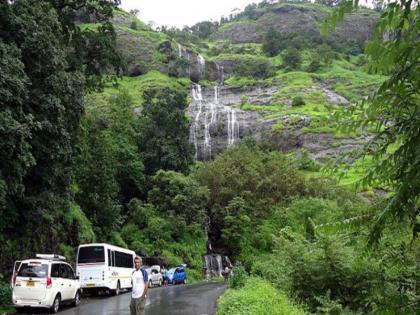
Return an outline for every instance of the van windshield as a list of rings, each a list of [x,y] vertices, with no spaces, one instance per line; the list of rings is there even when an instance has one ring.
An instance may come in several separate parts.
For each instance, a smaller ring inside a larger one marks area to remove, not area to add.
[[[47,277],[48,273],[48,266],[47,264],[35,263],[22,263],[18,272],[17,276],[22,277],[40,278],[44,278]]]
[[[81,247],[79,248],[78,259],[78,263],[92,263],[105,262],[104,246],[88,246],[86,247]]]

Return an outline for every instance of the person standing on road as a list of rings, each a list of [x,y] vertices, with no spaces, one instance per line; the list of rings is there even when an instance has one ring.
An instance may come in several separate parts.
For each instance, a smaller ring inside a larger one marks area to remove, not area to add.
[[[145,307],[146,295],[148,288],[148,276],[145,270],[141,269],[142,261],[141,257],[136,256],[134,260],[135,267],[135,271],[133,271],[132,276],[132,296],[130,304],[130,315],[145,315]]]

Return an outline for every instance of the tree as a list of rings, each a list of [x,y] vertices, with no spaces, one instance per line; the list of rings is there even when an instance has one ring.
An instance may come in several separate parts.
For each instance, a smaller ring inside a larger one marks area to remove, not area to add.
[[[194,147],[189,142],[189,128],[190,124],[186,116],[185,112],[188,106],[185,92],[176,90],[168,87],[156,87],[145,91],[143,95],[144,103],[142,114],[140,118],[139,127],[138,145],[140,153],[143,157],[146,175],[154,175],[158,169],[168,170],[172,170],[186,173],[193,161],[194,153]]]
[[[75,172],[75,180],[77,184],[75,199],[81,207],[89,220],[93,223],[94,229],[99,241],[108,241],[119,226],[121,219],[121,208],[118,202],[119,187],[116,178],[116,167],[111,144],[106,134],[107,122],[104,118],[94,118],[89,116],[84,119],[82,127],[82,136],[78,145],[79,154],[76,160],[77,168]]]
[[[295,48],[294,49],[293,47],[286,50],[283,57],[284,66],[289,70],[296,70],[300,68],[302,61],[301,55],[299,51]]]
[[[268,31],[264,37],[263,46],[262,44],[262,49],[268,56],[272,57],[277,55],[280,51],[281,50],[280,35],[275,29],[271,27]]]
[[[191,224],[195,223],[200,225],[200,226],[204,224],[205,214],[205,205],[208,199],[208,188],[201,186],[193,179],[177,172],[159,170],[152,179],[153,187],[148,194],[148,200],[157,207],[162,215],[181,215],[187,224]]]
[[[251,228],[252,224],[251,220],[250,215],[251,210],[242,197],[236,197],[231,200],[225,209],[226,214],[224,218],[224,227],[222,231],[222,239],[234,255],[238,256],[242,247],[243,247],[243,243],[247,241],[248,234]]]
[[[340,125],[346,125],[351,130],[367,129],[375,131],[374,137],[366,145],[360,153],[361,158],[371,153],[374,162],[372,167],[365,175],[361,184],[366,185],[373,185],[378,182],[383,183],[392,188],[392,193],[388,200],[387,204],[376,217],[376,224],[372,234],[372,240],[379,240],[386,222],[391,222],[395,220],[409,220],[414,236],[420,232],[419,216],[420,212],[419,198],[420,194],[420,123],[420,76],[420,64],[419,59],[420,43],[417,38],[420,31],[420,7],[410,0],[390,1],[382,16],[377,28],[377,38],[367,44],[366,51],[371,71],[390,74],[389,78],[368,99],[347,110],[343,115],[339,115]],[[329,26],[333,26],[347,13],[358,7],[358,0],[345,2],[324,24],[324,32]]]
[[[135,16],[138,16],[140,12],[138,9],[131,9],[130,11],[130,15],[131,14]]]
[[[7,235],[8,239],[19,240],[20,253],[26,255],[33,251],[44,250],[47,245],[49,250],[54,252],[66,237],[66,232],[62,227],[62,216],[69,212],[72,199],[72,176],[74,157],[74,149],[81,117],[84,109],[84,95],[89,90],[100,88],[105,81],[102,75],[105,69],[114,69],[114,73],[118,73],[120,69],[119,56],[115,48],[115,36],[112,26],[109,22],[114,7],[119,1],[102,1],[70,0],[58,1],[48,0],[38,1],[24,0],[8,1],[2,0],[0,4],[0,103],[0,136],[1,161],[0,168],[0,213],[2,218],[8,217],[5,225],[0,224],[0,252],[7,252],[3,236]],[[83,9],[97,17],[100,26],[97,32],[81,30],[75,23],[77,12]],[[0,268],[3,269],[11,257],[2,256]],[[34,233],[40,237],[33,238]],[[24,224],[25,230],[20,229]]]

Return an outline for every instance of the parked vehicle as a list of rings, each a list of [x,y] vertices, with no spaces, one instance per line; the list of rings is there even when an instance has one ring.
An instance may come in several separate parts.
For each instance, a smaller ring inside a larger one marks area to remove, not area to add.
[[[13,290],[13,286],[15,279],[16,276],[19,268],[22,261],[18,260],[17,262],[16,260],[14,264],[12,277],[10,283],[10,284]]]
[[[116,295],[120,294],[121,289],[131,289],[131,276],[134,270],[134,264],[135,252],[130,250],[104,243],[95,243],[93,244],[84,244],[79,246],[77,256],[76,272],[80,279],[80,286],[84,292],[98,293],[100,291],[106,291]]]
[[[78,278],[75,275],[71,266],[65,261],[65,257],[56,255],[37,254],[35,259],[22,260],[13,278],[12,283],[13,287],[12,300],[13,304],[19,312],[24,308],[49,308],[52,313],[57,313],[60,307],[64,303],[71,303],[76,307],[80,301],[80,287]]]
[[[180,266],[178,267],[172,268],[168,270],[165,274],[165,278],[168,282],[174,285],[178,283],[187,283],[187,274],[184,266]]]
[[[148,268],[146,270],[148,274],[149,281],[149,288],[153,286],[162,286],[163,282],[163,277],[161,271],[161,269],[159,265],[155,265]]]

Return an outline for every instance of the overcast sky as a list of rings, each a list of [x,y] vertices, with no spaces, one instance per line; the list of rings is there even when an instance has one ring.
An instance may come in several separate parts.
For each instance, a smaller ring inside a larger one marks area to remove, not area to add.
[[[121,0],[121,7],[127,11],[134,9],[139,9],[139,18],[144,22],[148,23],[153,21],[157,27],[162,25],[171,26],[176,26],[181,28],[186,25],[191,26],[198,22],[208,20],[219,21],[221,16],[227,17],[234,9],[244,10],[245,6],[251,3],[258,3],[262,0]],[[371,0],[360,0],[359,3],[370,6]]]
[[[181,27],[186,25],[190,26],[198,22],[206,20],[213,20],[218,21],[222,15],[228,16],[234,8],[242,9],[247,5],[254,2],[259,2],[259,0],[122,0],[121,7],[128,11],[131,9],[137,9],[140,11],[139,18],[143,21],[147,23],[151,21],[155,22],[157,26],[164,25]]]

